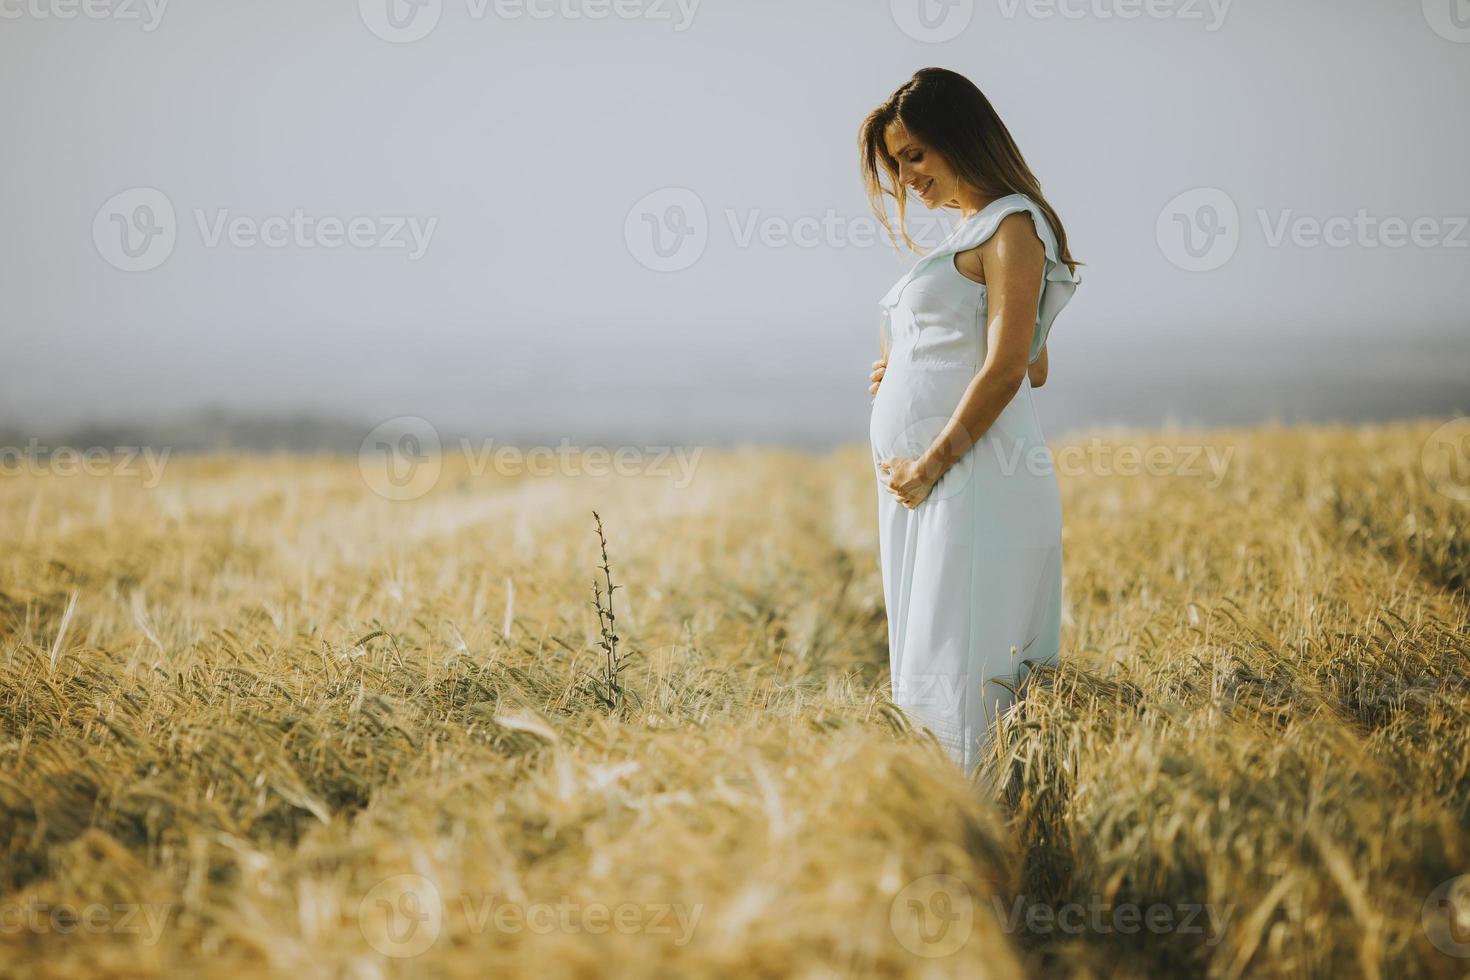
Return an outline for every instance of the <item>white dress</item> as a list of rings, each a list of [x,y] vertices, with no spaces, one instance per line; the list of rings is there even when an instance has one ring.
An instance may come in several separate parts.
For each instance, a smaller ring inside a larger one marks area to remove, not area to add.
[[[918,458],[948,422],[987,354],[987,288],[959,273],[952,256],[990,238],[1006,214],[1029,211],[1045,248],[1046,260],[1030,360],[1037,358],[1053,320],[1075,291],[1077,280],[1059,258],[1055,237],[1040,207],[1027,196],[1015,194],[1000,198],[959,224],[952,235],[922,259],[881,299],[889,345],[888,365],[872,407],[870,436],[879,502],[881,570],[887,615],[893,700],[917,725],[930,729],[949,755],[970,773],[988,746],[991,724],[1016,698],[995,679],[1017,686],[1032,663],[1058,663],[1062,591],[1061,506],[1052,460],[1039,425],[1028,379],[981,439],[941,478],[924,501],[910,511],[887,489],[876,464],[894,454]]]

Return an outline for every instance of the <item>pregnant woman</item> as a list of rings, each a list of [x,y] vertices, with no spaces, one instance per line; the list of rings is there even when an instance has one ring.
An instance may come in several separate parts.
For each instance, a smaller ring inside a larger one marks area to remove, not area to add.
[[[879,493],[879,537],[894,702],[916,723],[931,730],[950,757],[971,773],[990,745],[991,726],[1023,690],[1032,665],[1058,664],[1062,581],[1061,512],[1058,487],[1031,393],[1045,379],[1047,333],[1079,282],[1064,230],[1006,128],[982,92],[962,74],[925,67],[866,118],[859,135],[868,199],[897,247],[882,198],[896,198],[898,228],[912,249],[903,219],[909,191],[930,208],[956,209],[961,219],[946,240],[919,260],[881,300],[884,326],[880,361],[875,363],[870,437]]]

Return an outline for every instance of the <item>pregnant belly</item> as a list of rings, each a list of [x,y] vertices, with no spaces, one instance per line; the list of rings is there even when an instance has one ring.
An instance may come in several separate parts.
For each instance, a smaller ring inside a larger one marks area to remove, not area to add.
[[[969,491],[981,493],[990,508],[1013,517],[1039,508],[1048,525],[1059,522],[1059,502],[1052,461],[1034,411],[1028,386],[1024,385],[974,447],[942,477],[929,496],[938,502]],[[918,457],[933,444],[948,423],[976,372],[968,366],[938,367],[894,363],[888,368],[875,398],[870,421],[870,440],[876,476],[876,464],[890,456]]]
[[[870,440],[875,462],[893,455],[916,457],[928,448],[951,418],[975,372],[967,364],[948,367],[915,367],[902,361],[889,364],[873,403],[870,424]]]

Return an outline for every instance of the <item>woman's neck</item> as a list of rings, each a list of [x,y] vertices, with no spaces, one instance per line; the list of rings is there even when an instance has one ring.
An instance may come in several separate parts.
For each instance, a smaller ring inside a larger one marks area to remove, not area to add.
[[[957,201],[961,211],[962,220],[968,220],[982,211],[991,204],[1000,199],[1000,195],[993,196],[975,195],[966,200]]]

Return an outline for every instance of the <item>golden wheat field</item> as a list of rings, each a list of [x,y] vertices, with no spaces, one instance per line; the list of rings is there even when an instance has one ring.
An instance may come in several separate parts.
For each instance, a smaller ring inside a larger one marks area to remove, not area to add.
[[[353,457],[172,457],[155,486],[140,473],[5,472],[0,492],[0,975],[20,977],[194,976],[391,977],[401,976],[1450,977],[1470,973],[1470,826],[1470,505],[1436,488],[1423,463],[1434,421],[1377,426],[1112,433],[1053,442],[1092,462],[1061,470],[1066,585],[1063,659],[999,725],[993,756],[971,781],[890,703],[873,475],[864,447],[819,455],[767,449],[703,451],[686,486],[670,475],[496,475],[448,453],[433,490],[414,500],[375,495]],[[1121,472],[1126,446],[1174,460],[1157,472]],[[1229,461],[1219,473],[1185,462],[1193,446]],[[621,697],[607,686],[608,644],[616,652]]]

